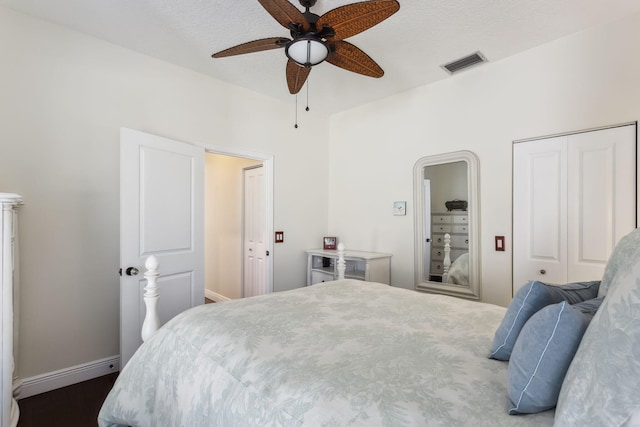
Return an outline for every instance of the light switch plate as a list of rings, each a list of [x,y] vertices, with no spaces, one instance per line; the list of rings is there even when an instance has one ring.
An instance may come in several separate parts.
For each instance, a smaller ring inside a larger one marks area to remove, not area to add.
[[[505,251],[505,237],[503,236],[495,236],[495,250],[498,251]]]

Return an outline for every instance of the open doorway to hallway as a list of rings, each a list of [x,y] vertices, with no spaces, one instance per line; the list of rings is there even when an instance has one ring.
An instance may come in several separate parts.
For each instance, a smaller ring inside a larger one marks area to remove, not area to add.
[[[214,301],[220,301],[239,298],[243,297],[243,263],[245,242],[244,222],[245,217],[244,184],[244,171],[249,168],[254,168],[262,165],[262,161],[258,160],[207,152],[205,156],[205,265],[204,269],[205,281],[205,297]]]

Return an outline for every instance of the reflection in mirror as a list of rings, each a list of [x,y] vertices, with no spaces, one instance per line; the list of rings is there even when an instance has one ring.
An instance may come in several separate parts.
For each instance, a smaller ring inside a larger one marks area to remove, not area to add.
[[[414,169],[415,266],[416,290],[447,294],[476,299],[480,298],[479,252],[478,225],[478,158],[470,151],[461,151],[453,153],[424,157],[417,162]]]
[[[430,281],[452,283],[451,279],[457,278],[454,283],[468,285],[468,263],[460,264],[459,257],[468,253],[468,208],[467,165],[465,161],[454,162],[427,166],[423,167],[424,204],[423,233],[425,237],[424,248],[424,267],[423,280]],[[449,234],[449,266],[447,277],[444,276],[445,244],[445,234]],[[451,266],[455,270],[456,274],[451,274]]]

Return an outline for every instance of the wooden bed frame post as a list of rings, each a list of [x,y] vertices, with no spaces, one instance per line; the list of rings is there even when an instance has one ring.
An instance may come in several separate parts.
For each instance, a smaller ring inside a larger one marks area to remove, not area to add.
[[[157,310],[157,303],[159,299],[159,294],[156,281],[159,276],[158,268],[159,264],[157,258],[153,255],[148,257],[145,263],[146,272],[143,274],[147,281],[145,288],[144,300],[146,308],[146,312],[141,332],[142,340],[146,341],[160,328],[160,322]]]

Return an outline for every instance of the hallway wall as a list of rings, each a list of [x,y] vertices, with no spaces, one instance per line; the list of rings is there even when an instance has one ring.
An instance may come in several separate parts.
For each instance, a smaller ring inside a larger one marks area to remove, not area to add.
[[[221,296],[231,299],[242,298],[242,242],[243,232],[242,228],[243,208],[243,168],[262,163],[260,161],[210,153],[206,153],[205,158],[205,295],[209,291]]]

